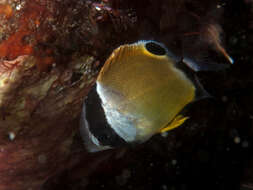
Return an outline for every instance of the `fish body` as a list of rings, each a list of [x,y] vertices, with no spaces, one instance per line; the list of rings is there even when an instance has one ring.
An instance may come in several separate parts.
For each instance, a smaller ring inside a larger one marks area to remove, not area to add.
[[[200,91],[205,91],[181,69],[177,65],[177,60],[166,48],[163,44],[153,41],[141,41],[136,43],[127,45],[123,45],[115,49],[102,68],[99,73],[94,87],[84,103],[81,124],[81,132],[87,148],[92,152],[111,148],[118,145],[122,145],[132,143],[143,143],[154,135],[178,127],[188,118],[180,115],[180,112],[189,104],[199,98]]]

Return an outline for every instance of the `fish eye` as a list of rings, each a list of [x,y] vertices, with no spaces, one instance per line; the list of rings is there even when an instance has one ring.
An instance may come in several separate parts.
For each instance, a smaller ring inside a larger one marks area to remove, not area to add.
[[[145,45],[146,49],[151,53],[155,55],[157,55],[161,56],[166,54],[166,51],[164,47],[163,48],[160,44],[150,41],[152,42],[147,42]]]

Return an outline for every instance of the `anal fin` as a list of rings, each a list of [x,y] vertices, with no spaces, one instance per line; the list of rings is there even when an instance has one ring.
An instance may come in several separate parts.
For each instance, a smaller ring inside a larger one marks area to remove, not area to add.
[[[184,117],[183,115],[179,115],[175,117],[172,121],[173,122],[171,122],[166,126],[159,131],[161,133],[163,133],[178,127],[184,123],[188,118],[189,120],[189,117]]]

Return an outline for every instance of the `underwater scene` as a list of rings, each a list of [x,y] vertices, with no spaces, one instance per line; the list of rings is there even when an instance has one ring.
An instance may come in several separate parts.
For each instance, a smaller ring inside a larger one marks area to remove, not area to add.
[[[112,190],[194,190],[198,189],[213,190],[253,190],[253,16],[253,0],[65,0],[0,0],[0,190],[95,190],[99,189]]]

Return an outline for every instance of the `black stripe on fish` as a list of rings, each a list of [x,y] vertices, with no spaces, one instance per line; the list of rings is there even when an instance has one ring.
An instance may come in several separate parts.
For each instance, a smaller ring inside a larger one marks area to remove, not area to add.
[[[81,122],[81,132],[82,138],[83,138],[88,150],[92,151],[96,151],[122,146],[127,144],[125,140],[120,137],[111,127],[108,123],[103,109],[101,100],[96,90],[96,85],[94,85],[94,86],[90,91],[85,101],[84,102],[82,115]],[[91,149],[96,149],[94,150]]]

